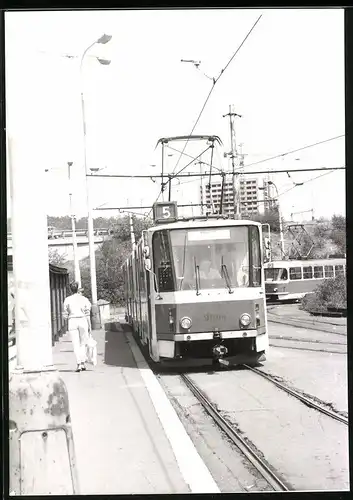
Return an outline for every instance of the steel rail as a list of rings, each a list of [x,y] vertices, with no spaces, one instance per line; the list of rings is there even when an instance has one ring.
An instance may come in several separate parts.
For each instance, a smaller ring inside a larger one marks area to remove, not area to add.
[[[291,337],[285,337],[278,335],[270,335],[269,337],[270,339],[279,340],[290,341],[299,342],[319,344],[332,345],[339,345],[346,346],[347,348],[347,343],[341,342],[333,342],[315,339],[307,339]]]
[[[317,404],[310,399],[294,390],[287,387],[283,384],[275,380],[270,376],[258,369],[245,364],[244,366],[248,369],[259,375],[275,385],[285,392],[289,394],[299,400],[304,404],[309,407],[314,409],[344,424],[348,425],[348,419],[340,415]]]
[[[198,387],[194,383],[187,375],[181,373],[181,378],[197,399],[219,427],[224,431],[227,436],[244,455],[275,491],[291,491],[282,481],[267,465],[250,447],[235,429],[222,417],[220,413],[202,393]]]
[[[273,323],[286,325],[291,327],[305,329],[315,331],[319,331],[335,335],[346,336],[346,333],[328,330],[328,328],[338,325],[333,325],[329,323],[313,323],[305,322],[308,320],[300,320],[283,316],[284,320],[279,316],[270,313],[267,314],[268,321]]]
[[[316,352],[330,353],[342,355],[346,355],[347,351],[334,350],[322,349],[312,349],[308,347],[296,347],[292,345],[280,345],[272,343],[270,343],[270,346],[279,348],[305,351]]]

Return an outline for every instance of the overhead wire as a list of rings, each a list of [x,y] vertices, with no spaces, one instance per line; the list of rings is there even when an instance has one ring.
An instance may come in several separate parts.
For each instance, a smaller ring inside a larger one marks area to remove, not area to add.
[[[302,183],[300,183],[300,186],[312,181],[313,181],[326,175],[332,174],[335,171],[333,170],[328,171],[330,172],[326,172],[320,175],[307,180]],[[298,186],[296,184],[285,191],[279,194],[278,197],[282,196]]]
[[[175,174],[174,173],[186,148],[189,141],[189,137],[191,136],[195,129],[200,119],[210,97],[215,87],[219,80],[238,53],[253,30],[263,15],[261,14],[257,19],[241,43],[228,62],[224,68],[220,72],[217,78],[213,78],[212,86],[208,94],[199,114],[195,122],[187,140],[174,168],[171,174]],[[163,186],[156,200],[157,203],[163,191]]]
[[[283,157],[290,154],[304,150],[315,146],[329,142],[340,138],[345,137],[345,133],[341,135],[337,136],[321,141],[308,145],[304,146],[300,148],[296,149],[283,153],[270,157],[245,165],[244,164],[244,168],[245,168],[259,164],[265,162],[282,157]]]
[[[325,171],[345,170],[346,168],[344,165],[339,167],[327,167],[309,168],[293,169],[265,170],[248,172],[244,172],[244,175],[249,175],[260,174],[264,175],[270,173],[270,174],[277,173],[286,173],[286,174],[295,172],[299,173],[302,172]],[[87,174],[87,177],[100,178],[118,178],[145,179],[162,178],[161,174],[138,174],[134,175],[124,174]],[[191,177],[203,177],[211,175],[209,172],[199,173],[201,172],[189,172],[191,173],[182,174],[178,177],[190,178]],[[212,176],[218,176],[224,174],[231,174],[233,171],[221,171],[223,172],[211,173]],[[166,176],[164,173],[164,177]]]
[[[165,188],[167,184],[171,182],[171,178],[177,176],[170,176],[169,174],[169,180],[164,183],[163,184],[158,195],[156,201],[155,199],[155,203],[157,202],[164,191],[164,187]],[[210,146],[208,146],[204,151],[199,154],[199,155],[192,159],[192,161],[187,164],[178,174],[178,175],[190,165],[197,159],[201,156],[209,149],[210,149]],[[153,206],[148,215],[149,216],[150,215],[153,209]],[[152,176],[155,177],[160,177],[158,176]]]
[[[185,156],[190,157],[188,158],[193,158],[195,161],[197,158],[198,157],[194,157],[184,152],[172,147],[168,144],[167,143],[167,147],[172,150],[176,152],[178,152]],[[213,169],[214,168],[219,171],[223,171],[220,168],[213,165]],[[206,162],[202,161],[203,164],[207,166],[212,166]]]
[[[265,162],[282,157],[286,156],[293,153],[323,144],[346,136],[343,134],[337,136],[320,141],[289,151],[270,157],[245,165],[244,166],[243,168],[253,166],[257,164]],[[191,158],[191,156],[186,153],[179,150],[168,145],[167,147],[170,149],[180,153]],[[203,162],[205,166],[211,166],[207,161]],[[217,167],[213,166],[215,168],[221,171],[222,170]]]
[[[200,119],[210,97],[217,83],[235,57],[238,53],[253,30],[263,15],[261,14],[255,22],[239,46],[230,59],[226,65],[220,72],[217,78],[213,78],[212,86],[208,94],[199,114],[195,123],[189,135],[189,138],[194,131]],[[180,161],[182,155],[180,155],[178,160],[174,168],[172,173],[174,173]],[[184,146],[183,151],[184,152],[189,141],[188,138]]]

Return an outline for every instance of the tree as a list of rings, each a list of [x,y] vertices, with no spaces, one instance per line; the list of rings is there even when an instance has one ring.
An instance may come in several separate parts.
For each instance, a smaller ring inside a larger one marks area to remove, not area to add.
[[[131,252],[130,220],[129,216],[123,216],[116,219],[114,225],[111,226],[114,232],[112,238],[103,242],[96,254],[97,295],[99,299],[104,299],[114,304],[124,305],[124,279],[121,267]],[[89,260],[88,258],[81,261],[81,280],[85,295],[91,300],[91,289]],[[143,231],[152,225],[152,221],[140,218],[133,217],[133,223],[136,243],[141,236]]]
[[[330,236],[331,240],[334,242],[338,249],[338,253],[342,254],[346,254],[346,220],[344,216],[338,215],[333,215],[331,221],[332,226],[332,230]]]
[[[113,232],[114,230],[113,237],[121,242],[126,241],[131,241],[130,226],[130,218],[127,214],[117,219],[116,223],[112,226]],[[142,231],[147,229],[152,226],[152,220],[145,218],[139,218],[135,216],[132,216],[133,225],[136,243],[140,239],[142,235]]]
[[[264,214],[256,214],[253,216],[251,216],[251,220],[253,220],[261,223],[262,224],[269,224],[272,232],[279,232],[279,215],[278,206],[274,205],[271,209],[267,210]]]
[[[66,254],[60,254],[57,249],[52,250],[54,249],[49,248],[48,251],[48,255],[49,263],[58,266],[62,266],[66,261]]]
[[[346,232],[346,219],[344,216],[340,215],[335,215],[335,213],[332,217],[331,222],[333,230],[338,230]]]

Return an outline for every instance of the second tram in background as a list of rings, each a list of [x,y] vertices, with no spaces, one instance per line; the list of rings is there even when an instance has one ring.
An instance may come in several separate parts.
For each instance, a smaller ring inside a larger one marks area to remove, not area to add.
[[[296,260],[278,261],[269,262],[264,265],[265,269],[265,276],[266,298],[269,300],[277,300],[281,301],[294,300],[299,300],[307,294],[313,292],[317,285],[326,279],[331,279],[341,275],[345,276],[346,270],[346,259],[342,258],[330,259]]]
[[[125,282],[126,316],[141,344],[145,346],[149,356],[155,362],[171,360],[209,359],[218,362],[220,358],[228,359],[230,363],[254,363],[264,359],[269,346],[268,339],[262,249],[262,225],[251,221],[227,219],[223,216],[185,218],[178,220],[176,214],[177,208],[175,203],[157,203],[154,207],[155,226],[146,230],[123,267]]]

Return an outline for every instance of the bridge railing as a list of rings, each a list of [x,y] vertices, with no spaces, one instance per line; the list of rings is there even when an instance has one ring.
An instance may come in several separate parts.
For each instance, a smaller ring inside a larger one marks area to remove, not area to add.
[[[49,231],[48,234],[48,239],[65,238],[73,237],[72,236],[73,231],[69,229],[64,229],[66,230],[57,230]],[[94,235],[96,236],[111,235],[113,234],[113,230],[108,228],[96,228],[98,229],[94,229]],[[87,236],[88,238],[88,229],[77,229],[75,232],[77,237],[78,236]],[[12,233],[7,233],[7,237],[8,239],[12,239]]]

